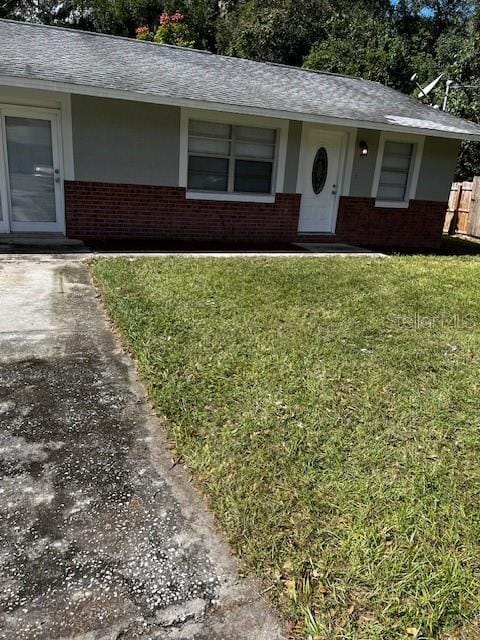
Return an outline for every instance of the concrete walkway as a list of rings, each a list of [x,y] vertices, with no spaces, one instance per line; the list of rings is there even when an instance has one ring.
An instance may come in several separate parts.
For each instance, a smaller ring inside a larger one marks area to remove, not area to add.
[[[0,264],[0,640],[188,640],[274,640],[282,638],[278,622],[262,598],[254,581],[239,578],[236,564],[179,464],[173,467],[162,424],[152,416],[135,377],[131,360],[123,355],[106,323],[82,259],[6,256]]]
[[[0,260],[13,256],[33,258],[43,256],[68,259],[81,258],[86,259],[98,257],[163,257],[167,256],[221,258],[241,257],[239,258],[264,257],[272,258],[279,257],[307,257],[311,258],[336,257],[353,257],[386,258],[386,254],[380,252],[342,243],[295,243],[291,245],[291,249],[251,250],[242,249],[232,250],[167,250],[107,249],[103,250],[90,248],[77,241],[67,241],[63,238],[58,238],[56,244],[51,244],[48,238],[43,240],[37,238],[35,243],[30,237],[23,238],[21,242],[14,242],[15,236],[8,243],[0,241]]]

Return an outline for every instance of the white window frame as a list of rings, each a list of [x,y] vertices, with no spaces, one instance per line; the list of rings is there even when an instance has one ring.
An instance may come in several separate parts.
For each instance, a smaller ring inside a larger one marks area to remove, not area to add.
[[[16,107],[29,107],[48,110],[52,109],[60,112],[62,151],[64,167],[64,176],[65,180],[75,180],[74,156],[73,147],[73,131],[72,118],[71,93],[60,93],[57,91],[47,91],[36,89],[28,89],[12,86],[2,86],[0,81],[0,104],[7,108]]]
[[[0,222],[0,233],[11,233],[13,224],[11,220],[11,200],[8,169],[7,141],[5,119],[7,117],[20,117],[47,120],[52,122],[52,149],[54,166],[59,172],[58,177],[59,181],[55,183],[54,192],[56,215],[56,222],[51,224],[51,232],[65,235],[65,205],[64,182],[65,176],[64,147],[62,127],[62,116],[60,110],[41,107],[19,106],[0,103],[0,193],[1,199],[0,206],[3,206],[2,215]],[[29,223],[28,233],[42,232],[45,225],[41,223]]]
[[[182,108],[181,112],[180,135],[179,180],[179,186],[186,188],[186,199],[250,202],[275,203],[275,193],[284,193],[284,186],[287,146],[289,121],[284,120],[227,113]],[[272,192],[268,194],[260,194],[237,192],[200,191],[188,189],[188,133],[190,120],[198,120],[233,125],[239,125],[276,130],[276,145],[272,176]]]
[[[412,134],[399,134],[382,131],[380,136],[373,182],[372,186],[371,197],[375,199],[375,206],[385,208],[408,208],[411,200],[415,198],[418,182],[425,140],[425,136],[420,136]],[[380,180],[385,146],[386,142],[407,142],[413,144],[413,150],[405,193],[405,197],[403,201],[392,201],[378,200],[377,196]]]

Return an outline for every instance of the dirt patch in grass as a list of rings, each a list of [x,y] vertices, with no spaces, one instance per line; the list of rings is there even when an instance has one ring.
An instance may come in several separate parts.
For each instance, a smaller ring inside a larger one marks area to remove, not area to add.
[[[336,640],[373,640],[469,638],[479,612],[480,594],[480,368],[480,258],[416,257],[383,260],[353,259],[118,259],[96,261],[91,268],[112,316],[135,355],[141,373],[159,413],[167,417],[176,446],[210,500],[217,517],[237,551],[271,587],[270,593],[290,622],[291,636]]]

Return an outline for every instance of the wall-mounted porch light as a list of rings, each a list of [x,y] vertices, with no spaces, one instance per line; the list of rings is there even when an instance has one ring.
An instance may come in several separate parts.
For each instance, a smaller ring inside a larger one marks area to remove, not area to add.
[[[363,140],[359,142],[360,156],[364,157],[368,155],[368,144],[364,141]]]

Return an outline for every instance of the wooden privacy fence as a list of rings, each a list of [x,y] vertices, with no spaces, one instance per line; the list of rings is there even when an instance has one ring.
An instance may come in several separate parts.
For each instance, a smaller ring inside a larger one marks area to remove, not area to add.
[[[454,182],[451,189],[445,221],[444,228],[444,232],[451,234],[457,233],[476,237],[480,237],[480,176],[475,176],[472,182]]]

